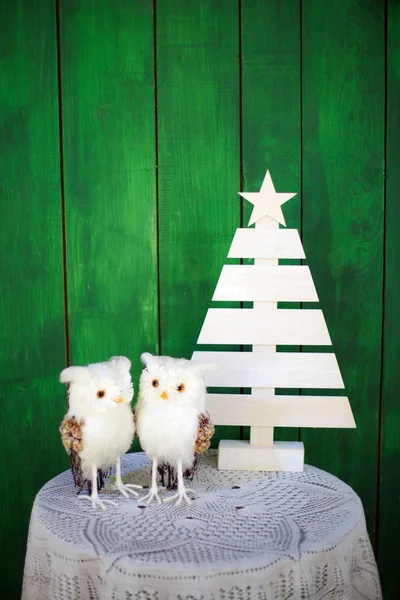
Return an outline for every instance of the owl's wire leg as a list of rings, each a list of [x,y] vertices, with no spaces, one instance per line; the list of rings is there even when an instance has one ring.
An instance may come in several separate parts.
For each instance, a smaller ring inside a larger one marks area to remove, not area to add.
[[[179,460],[177,464],[178,478],[178,489],[177,493],[164,499],[164,502],[168,502],[176,500],[176,506],[181,504],[183,499],[187,502],[188,505],[191,505],[193,500],[186,494],[189,492],[196,494],[194,490],[189,488],[185,488],[183,477],[183,470],[182,461]]]
[[[97,485],[97,467],[95,463],[92,463],[92,491],[91,496],[79,496],[80,499],[90,500],[94,509],[98,507],[105,511],[106,509],[106,504],[110,504],[115,506],[119,506],[113,501],[104,499],[102,500],[99,499]]]
[[[134,496],[138,496],[138,492],[134,491],[133,487],[137,489],[142,489],[142,486],[133,484],[123,484],[121,476],[121,463],[119,457],[116,462],[116,475],[115,486],[121,493],[121,494],[127,498],[129,498],[129,494],[132,494]]]
[[[150,504],[154,497],[160,505],[161,504],[161,500],[158,494],[157,479],[157,475],[158,463],[156,459],[153,459],[152,470],[152,483],[150,488],[149,493],[139,499],[139,502],[144,502],[145,500],[147,504]]]

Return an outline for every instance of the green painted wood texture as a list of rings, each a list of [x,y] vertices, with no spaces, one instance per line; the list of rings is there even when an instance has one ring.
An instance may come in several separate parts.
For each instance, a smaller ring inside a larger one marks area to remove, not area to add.
[[[28,524],[34,495],[47,480],[66,468],[57,428],[63,413],[64,394],[57,380],[57,374],[65,364],[65,344],[59,143],[58,124],[56,27],[54,2],[43,0],[17,0],[0,4],[0,225],[1,304],[0,319],[1,342],[0,363],[0,469],[2,477],[0,508],[0,548],[1,596],[8,599],[19,598]]]
[[[132,373],[136,383],[141,369],[139,357],[142,350],[157,351],[158,342],[157,259],[154,86],[153,49],[153,3],[149,0],[140,3],[88,0],[62,0],[60,8],[61,20],[61,71],[67,254],[66,258],[70,349],[71,363],[76,364],[99,361],[120,353],[133,358]]]
[[[241,0],[242,79],[243,183],[245,191],[256,191],[260,189],[266,168],[270,170],[276,191],[297,191],[297,196],[283,207],[287,227],[298,229],[301,234],[301,136],[300,119],[301,97],[300,75],[301,69],[300,42],[300,0],[293,0],[283,3],[278,0],[266,3],[262,0]],[[277,428],[274,432],[274,440],[298,440],[298,430],[294,428]],[[243,201],[243,222],[246,227],[253,207],[249,202]],[[294,303],[279,303],[280,307],[299,307]],[[297,394],[299,390],[284,390],[285,394]],[[280,260],[280,265],[289,261]],[[244,434],[249,437],[249,430]]]
[[[377,550],[385,600],[397,600],[400,596],[396,567],[400,560],[399,519],[400,415],[398,405],[399,246],[397,230],[400,184],[398,164],[400,83],[400,13],[398,0],[288,1],[236,0],[19,0],[0,3],[0,249],[1,253],[0,464],[5,484],[0,505],[0,533],[3,586],[8,600],[19,598],[28,520],[35,495],[45,481],[68,466],[57,429],[66,408],[66,394],[57,377],[69,358],[74,365],[105,359],[113,353],[131,356],[136,390],[140,369],[140,353],[146,350],[190,357],[236,228],[247,221],[251,207],[236,194],[241,189],[256,192],[268,167],[278,191],[299,192],[283,209],[289,226],[299,228],[358,427],[356,431],[302,430],[307,462],[333,472],[353,486],[364,504],[371,538]],[[221,428],[216,439],[248,434],[237,428]],[[297,438],[298,430],[276,430],[277,439]],[[65,253],[63,249],[63,218],[65,222]]]
[[[357,425],[357,430],[302,430],[302,436],[306,449],[306,460],[328,470],[347,481],[361,494],[371,534],[375,534],[381,364],[383,255],[385,65],[384,58],[384,2],[370,2],[363,5],[352,0],[339,0],[324,4],[316,0],[303,3],[302,22],[303,130],[303,241],[307,258],[316,286]]]
[[[400,328],[400,276],[400,246],[399,233],[400,211],[400,181],[399,158],[400,120],[400,5],[397,1],[391,0],[388,4],[387,86],[387,107],[386,214],[385,232],[386,236],[386,267],[384,328],[384,355],[380,471],[379,514],[378,564],[382,580],[384,599],[396,598],[400,596],[400,585],[398,576],[400,527],[400,461],[399,457],[400,437],[400,407],[398,390],[400,389],[400,372],[399,368],[400,346],[399,332]]]
[[[159,192],[161,353],[190,358],[192,353],[235,231],[240,224],[240,203],[238,193],[240,184],[239,49],[239,26],[238,7],[229,0],[173,0],[158,3],[156,36],[157,46],[158,153]],[[239,437],[240,428],[219,428],[213,443],[220,437]]]

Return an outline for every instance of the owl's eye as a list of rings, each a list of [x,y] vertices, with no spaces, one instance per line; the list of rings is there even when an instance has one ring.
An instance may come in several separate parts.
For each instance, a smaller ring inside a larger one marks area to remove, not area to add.
[[[153,387],[156,388],[159,386],[159,380],[157,379],[153,379],[152,384]]]
[[[183,383],[182,383],[180,384],[176,387],[176,390],[181,393],[182,392],[184,391],[185,387]]]
[[[105,393],[105,391],[103,390],[99,390],[97,393],[97,397],[100,398],[104,397]]]

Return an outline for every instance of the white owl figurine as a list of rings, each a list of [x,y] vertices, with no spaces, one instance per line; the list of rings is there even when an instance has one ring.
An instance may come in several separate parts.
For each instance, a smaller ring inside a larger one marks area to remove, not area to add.
[[[205,409],[206,390],[203,375],[215,366],[164,356],[154,356],[145,352],[140,358],[146,367],[142,372],[139,385],[139,395],[135,410],[137,432],[142,448],[152,460],[152,481],[149,493],[140,500],[150,502],[155,498],[160,504],[157,483],[157,473],[160,465],[170,465],[177,469],[177,493],[164,501],[176,500],[177,505],[184,499],[189,505],[192,501],[186,493],[194,491],[185,488],[183,476],[185,470],[192,467],[196,453],[200,453],[209,446],[209,440],[215,431]]]
[[[60,426],[63,444],[70,457],[70,463],[75,483],[81,490],[86,486],[90,495],[81,497],[91,500],[93,508],[99,507],[105,510],[107,503],[116,505],[112,500],[99,500],[98,492],[104,485],[104,479],[113,464],[116,464],[115,486],[125,496],[138,494],[132,489],[142,487],[122,484],[120,458],[130,447],[134,436],[135,428],[131,404],[134,392],[130,372],[131,363],[127,357],[111,357],[107,362],[96,363],[85,366],[72,366],[63,370],[60,375],[60,382],[68,384],[69,410]]]

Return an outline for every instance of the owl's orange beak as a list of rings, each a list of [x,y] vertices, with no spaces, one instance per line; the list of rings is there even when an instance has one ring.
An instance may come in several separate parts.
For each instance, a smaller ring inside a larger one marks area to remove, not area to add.
[[[122,397],[117,397],[119,398],[114,398],[113,401],[114,402],[117,404],[122,403],[124,401]]]
[[[169,399],[168,398],[168,396],[165,390],[161,393],[160,397],[165,400]]]

